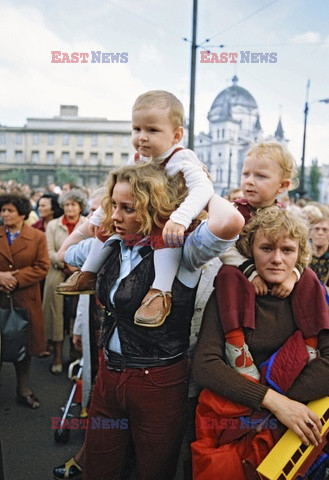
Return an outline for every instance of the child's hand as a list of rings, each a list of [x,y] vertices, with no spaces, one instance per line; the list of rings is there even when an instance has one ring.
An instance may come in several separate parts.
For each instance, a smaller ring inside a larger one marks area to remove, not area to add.
[[[166,223],[164,227],[162,235],[163,239],[163,240],[168,247],[179,247],[183,245],[184,241],[184,233],[186,229],[182,224],[176,223],[169,219]]]
[[[271,294],[276,296],[280,298],[285,298],[289,296],[289,295],[293,289],[297,280],[296,274],[293,271],[292,273],[287,280],[286,280],[280,284],[278,284],[274,285],[272,289]]]
[[[268,292],[268,288],[266,284],[262,278],[258,275],[256,275],[254,279],[250,283],[254,286],[256,295],[266,295]]]
[[[89,222],[88,227],[88,231],[91,237],[96,237],[98,231],[100,227]]]

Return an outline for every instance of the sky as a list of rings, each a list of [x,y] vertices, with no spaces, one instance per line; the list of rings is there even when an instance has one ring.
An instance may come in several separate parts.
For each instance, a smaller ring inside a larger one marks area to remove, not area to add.
[[[171,91],[182,100],[187,116],[189,111],[190,70],[193,0],[100,0],[96,2],[89,0],[0,0],[0,124],[8,126],[23,126],[30,117],[52,117],[58,115],[60,104],[78,105],[80,116],[104,117],[111,120],[130,120],[132,103],[139,94],[152,89],[163,89]],[[310,80],[305,162],[308,166],[316,157],[319,164],[329,164],[328,134],[329,118],[329,104],[319,103],[318,99],[329,98],[329,2],[325,0],[232,0],[198,0],[197,30],[195,116],[195,133],[208,132],[207,115],[214,100],[221,91],[231,85],[233,76],[237,75],[240,86],[247,89],[256,100],[265,137],[274,133],[280,116],[290,149],[299,165],[301,160],[307,80]],[[214,53],[237,53],[237,63],[200,63],[202,50]],[[92,50],[107,53],[126,53],[127,63],[91,63]],[[241,63],[241,51],[255,53],[275,53],[277,61],[273,63]],[[86,63],[68,63],[52,63],[52,51],[62,52],[56,59],[64,59],[63,53],[89,53]]]

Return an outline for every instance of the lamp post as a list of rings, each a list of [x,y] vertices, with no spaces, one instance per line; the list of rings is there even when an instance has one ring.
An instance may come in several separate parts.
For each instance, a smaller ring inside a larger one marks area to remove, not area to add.
[[[306,98],[304,110],[304,127],[303,138],[302,155],[301,160],[300,179],[300,183],[298,191],[300,198],[303,198],[304,194],[306,193],[305,188],[305,154],[306,138],[307,118],[309,110],[309,104],[319,102],[325,103],[329,103],[329,98],[323,99],[314,100],[311,102],[308,101],[309,93],[310,81],[308,79],[306,89]]]
[[[193,0],[193,9],[192,32],[191,57],[191,62],[190,85],[190,94],[189,117],[188,140],[188,148],[192,150],[194,149],[194,124],[195,102],[195,88],[196,66],[196,51],[198,47],[196,43],[197,27],[197,16],[198,0]]]

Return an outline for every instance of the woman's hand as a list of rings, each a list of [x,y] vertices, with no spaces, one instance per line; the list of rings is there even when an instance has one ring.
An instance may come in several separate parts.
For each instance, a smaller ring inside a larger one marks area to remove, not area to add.
[[[280,394],[270,388],[265,395],[262,404],[262,406],[271,411],[276,416],[279,421],[293,431],[301,440],[303,444],[308,446],[310,443],[316,446],[321,442],[321,432],[322,426],[319,417],[305,405],[299,402],[292,400],[285,396]]]
[[[88,232],[91,237],[96,237],[100,227],[89,222],[88,223]]]
[[[82,336],[80,335],[73,334],[73,336],[72,341],[74,346],[77,351],[82,352]]]
[[[16,276],[19,270],[14,270],[16,271],[6,272],[0,272],[0,284],[1,290],[6,292],[7,293],[14,291],[17,286],[18,282]]]

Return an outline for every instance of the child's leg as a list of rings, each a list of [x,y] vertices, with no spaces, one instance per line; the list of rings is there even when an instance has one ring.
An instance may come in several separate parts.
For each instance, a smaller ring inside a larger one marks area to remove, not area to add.
[[[91,248],[85,262],[80,270],[84,272],[89,272],[98,273],[98,272],[104,263],[110,251],[111,247],[109,246],[104,247],[104,243],[97,237],[93,240]]]
[[[180,264],[182,255],[182,246],[177,248],[164,248],[154,251],[154,258],[155,278],[152,287],[156,289],[160,290],[164,292],[172,290],[172,285]]]
[[[259,380],[260,376],[259,372],[253,361],[253,359],[245,342],[245,337],[242,328],[237,328],[227,333],[225,336],[226,341],[225,346],[225,351],[226,357],[230,366],[242,374],[248,375],[258,380]]]
[[[104,247],[104,243],[97,237],[93,239],[92,245],[86,260],[80,271],[73,273],[66,281],[59,284],[56,288],[56,293],[65,295],[94,294],[97,274],[101,267],[104,263],[112,247],[108,246]]]
[[[172,285],[181,261],[182,251],[182,247],[177,248],[162,248],[154,251],[154,256],[155,278],[152,287],[144,299],[141,306],[135,314],[134,321],[137,325],[148,327],[157,327],[163,324],[171,309],[171,295]]]

